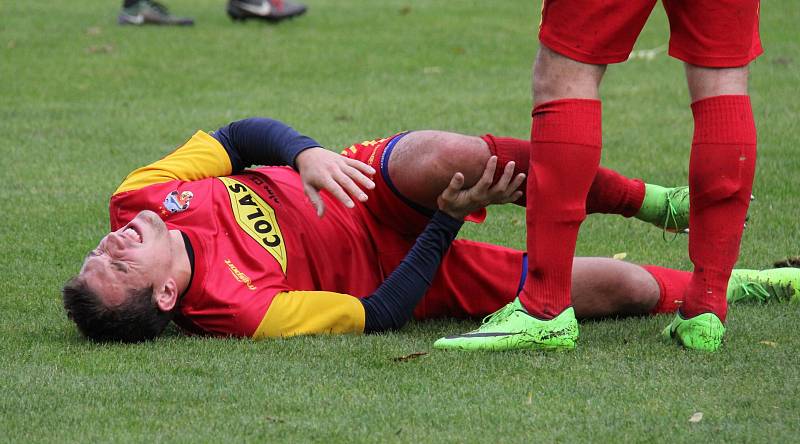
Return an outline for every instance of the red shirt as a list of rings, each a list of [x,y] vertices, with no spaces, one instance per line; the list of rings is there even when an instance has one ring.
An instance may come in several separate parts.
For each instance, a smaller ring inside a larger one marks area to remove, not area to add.
[[[189,287],[179,302],[174,322],[190,332],[255,337],[334,332],[363,332],[364,311],[358,299],[371,293],[383,280],[376,252],[358,209],[347,209],[337,200],[323,194],[326,212],[320,219],[305,196],[299,174],[289,167],[261,167],[230,177],[230,159],[220,143],[204,132],[198,132],[184,145],[163,159],[131,173],[111,198],[110,207],[111,227],[115,230],[127,223],[140,211],[147,209],[158,213],[169,228],[179,230],[187,236],[194,251],[193,276]]]

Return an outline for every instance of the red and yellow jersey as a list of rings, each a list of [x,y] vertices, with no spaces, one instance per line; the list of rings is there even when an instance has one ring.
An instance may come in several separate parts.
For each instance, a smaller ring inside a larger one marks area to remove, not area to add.
[[[289,167],[261,167],[232,176],[230,158],[221,144],[206,132],[198,131],[189,141],[161,160],[131,172],[112,196],[110,204],[111,225],[114,230],[128,222],[140,211],[147,209],[158,213],[169,228],[179,230],[187,236],[194,252],[193,276],[189,287],[179,302],[175,322],[188,332],[261,338],[321,333],[363,332],[364,308],[355,295],[366,296],[379,286],[383,278],[378,261],[376,249],[367,233],[360,210],[347,209],[338,201],[323,193],[326,214],[320,219],[304,194],[299,174]]]

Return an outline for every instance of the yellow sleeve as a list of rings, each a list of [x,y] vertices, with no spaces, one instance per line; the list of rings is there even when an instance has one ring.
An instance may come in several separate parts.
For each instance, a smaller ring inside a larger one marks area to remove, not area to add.
[[[210,135],[202,131],[198,131],[183,145],[165,157],[149,165],[136,169],[128,175],[114,193],[115,195],[123,192],[140,189],[150,185],[175,180],[183,180],[187,181],[229,175],[233,172],[230,158],[222,145]]]
[[[290,291],[279,293],[275,296],[258,328],[253,335],[254,339],[285,337],[299,335],[355,333],[362,333],[364,329],[365,311],[360,301],[354,296],[339,293],[320,291]]]

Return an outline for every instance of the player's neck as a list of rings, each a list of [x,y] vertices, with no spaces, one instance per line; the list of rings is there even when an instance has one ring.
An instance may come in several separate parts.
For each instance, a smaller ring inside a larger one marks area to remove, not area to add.
[[[171,244],[172,258],[172,267],[171,274],[177,283],[178,295],[184,294],[190,282],[192,271],[191,264],[183,237],[179,230],[170,230],[169,235]]]

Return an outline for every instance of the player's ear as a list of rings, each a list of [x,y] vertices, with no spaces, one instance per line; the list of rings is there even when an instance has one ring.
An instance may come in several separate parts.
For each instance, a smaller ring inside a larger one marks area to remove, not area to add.
[[[166,312],[171,311],[176,305],[178,298],[178,291],[176,282],[171,278],[169,278],[159,287],[154,290],[154,297],[157,305],[160,310]]]

